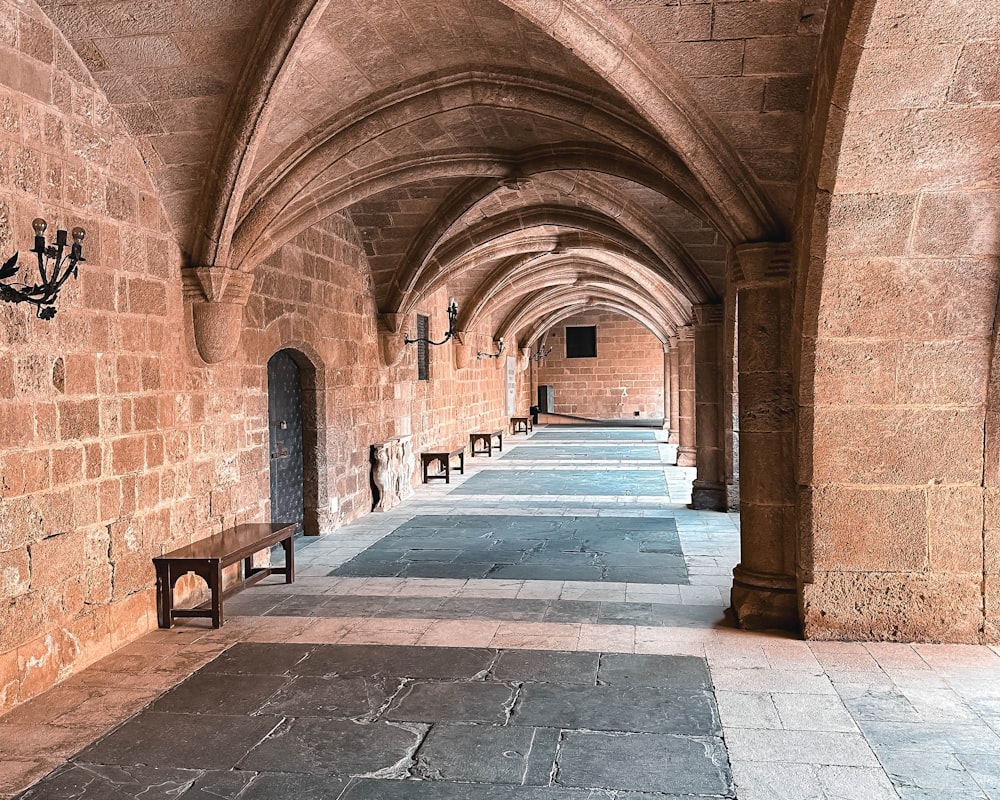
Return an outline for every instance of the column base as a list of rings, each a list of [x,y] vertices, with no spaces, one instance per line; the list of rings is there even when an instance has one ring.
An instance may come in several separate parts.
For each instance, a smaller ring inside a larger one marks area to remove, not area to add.
[[[667,442],[671,444],[679,444],[679,431],[675,428],[670,428],[668,437]]]
[[[799,616],[797,587],[794,579],[788,576],[763,574],[749,571],[738,565],[734,570],[734,582],[731,594],[731,606],[741,628],[749,630],[777,629],[801,632],[801,622]]]
[[[728,511],[728,495],[725,484],[695,480],[692,485],[692,499],[690,507],[699,510]]]
[[[679,446],[677,453],[677,459],[676,466],[685,467],[695,467],[697,460],[697,453],[695,447]]]

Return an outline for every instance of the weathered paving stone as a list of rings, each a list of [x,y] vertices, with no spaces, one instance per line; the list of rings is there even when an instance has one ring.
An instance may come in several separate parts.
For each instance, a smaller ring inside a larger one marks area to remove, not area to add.
[[[248,644],[234,647],[115,732],[77,756],[74,763],[53,773],[20,800],[262,800],[274,798],[473,800],[671,800],[730,796],[728,765],[704,661],[693,657],[399,646]],[[987,780],[991,769],[985,762],[969,765]],[[210,713],[226,703],[231,714]],[[207,707],[194,709],[200,696]]]
[[[488,495],[523,494],[528,490],[535,495],[569,495],[662,496],[667,494],[663,470],[616,470],[524,470],[484,471],[472,476],[461,485],[452,490],[453,495]]]
[[[236,675],[206,672],[201,672],[193,675],[153,703],[151,707],[152,711],[197,714],[249,714],[259,709],[276,692],[289,681],[287,677],[272,675]]]
[[[604,517],[535,517],[456,515],[426,515],[406,522],[381,541],[328,574],[336,576],[474,578],[525,580],[626,581],[648,583],[690,583],[674,520]],[[286,601],[267,612],[306,615],[328,614],[340,598],[323,600],[323,611],[315,611],[307,601]]]
[[[293,679],[261,705],[261,713],[294,717],[313,716],[351,718],[369,715],[379,709],[401,686],[401,678],[335,678],[299,676]]]
[[[716,715],[712,698],[705,692],[681,692],[651,687],[590,686],[566,686],[528,683],[524,686],[512,718],[513,724],[537,727],[552,727],[601,731],[618,731],[704,735],[721,735],[721,728]]]
[[[583,441],[655,441],[657,435],[651,430],[626,430],[618,429],[606,431],[575,429],[571,426],[560,426],[560,429],[535,431],[529,442],[562,441],[568,439]]]
[[[280,718],[265,716],[250,717],[236,716],[176,714],[147,711],[134,718],[98,742],[84,750],[75,760],[84,763],[127,765],[151,765],[174,768],[230,769],[270,733],[281,722]]]
[[[384,719],[401,721],[458,722],[474,722],[502,724],[507,720],[508,710],[513,703],[516,690],[509,685],[477,681],[464,683],[436,683],[418,682],[407,687],[394,701],[384,715]]]
[[[644,655],[617,654],[602,654],[598,676],[598,682],[605,685],[662,687],[678,690],[704,690],[711,689],[711,682],[706,662],[702,659],[692,656]]]
[[[261,773],[254,778],[246,791],[239,796],[239,800],[332,800],[341,797],[341,793],[347,784],[346,780],[327,775],[319,776],[313,775],[278,773]]]
[[[544,786],[555,756],[559,733],[556,729],[537,729],[522,727],[502,727],[478,725],[442,724],[432,727],[418,753],[414,775],[428,779],[465,782],[521,785],[529,773]]]
[[[485,649],[395,646],[385,645],[328,645],[318,647],[296,667],[298,675],[320,676],[361,677],[377,675],[394,677],[431,678],[442,680],[470,679],[489,668],[495,659],[497,651]]]
[[[552,800],[613,800],[605,793],[596,795],[588,790],[571,790],[567,789],[525,786],[497,786],[437,781],[397,781],[361,779],[351,784],[340,800]],[[654,798],[648,797],[644,800],[662,800],[659,795]]]
[[[592,685],[596,683],[600,654],[596,653],[526,651],[506,650],[501,652],[492,671],[492,675],[496,680],[511,681],[528,681]]]
[[[314,649],[311,645],[282,644],[279,648],[273,645],[260,643],[239,643],[230,648],[204,667],[203,672],[235,674],[264,675],[292,675],[291,670]]]
[[[632,791],[732,797],[732,785],[726,752],[721,740],[711,737],[700,738],[652,734],[621,734],[575,731],[567,731],[563,735],[559,751],[555,780],[558,785],[583,788],[623,789]]]
[[[180,796],[180,800],[234,800],[247,796],[242,793],[253,779],[255,774],[236,770],[231,771],[211,771],[198,778],[190,788]],[[145,798],[146,794],[139,797]]]
[[[143,766],[127,767],[69,763],[51,773],[43,782],[19,795],[20,800],[133,800],[138,797],[150,800],[172,800],[203,775],[202,771],[178,769],[163,769]]]
[[[548,461],[609,460],[616,461],[659,461],[659,447],[652,443],[648,445],[627,446],[601,445],[551,445],[542,447],[527,445],[522,446],[504,456],[507,461],[527,460]]]
[[[391,769],[406,760],[424,737],[426,727],[380,722],[361,724],[349,720],[305,717],[286,721],[270,736],[244,758],[239,765],[241,769],[274,772],[282,771],[321,775],[351,776],[368,774]]]

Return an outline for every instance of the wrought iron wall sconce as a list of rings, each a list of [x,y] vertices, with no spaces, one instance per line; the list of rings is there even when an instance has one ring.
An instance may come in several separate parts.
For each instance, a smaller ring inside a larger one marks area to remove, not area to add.
[[[86,234],[83,228],[77,227],[72,230],[73,243],[68,254],[64,251],[68,245],[67,230],[57,230],[55,244],[46,245],[45,234],[48,225],[44,219],[36,218],[32,223],[35,235],[33,251],[37,256],[40,282],[31,285],[24,283],[4,283],[15,276],[19,268],[17,264],[19,253],[15,254],[0,267],[0,300],[11,303],[27,302],[35,305],[37,318],[49,320],[57,314],[54,305],[61,289],[69,277],[77,277],[79,264],[86,261],[82,253],[82,243]]]
[[[497,341],[498,348],[496,354],[478,351],[476,357],[480,360],[483,358],[497,359],[501,357],[504,352],[505,346],[503,337],[500,337]]]
[[[536,352],[532,353],[529,358],[537,363],[539,363],[547,357],[552,351],[552,347],[544,347],[542,342],[540,341]]]
[[[423,342],[429,345],[438,346],[444,344],[457,334],[455,327],[458,315],[458,307],[457,302],[453,296],[449,302],[447,310],[449,325],[448,329],[441,341],[433,341],[426,337],[421,337],[411,338],[408,332],[404,338],[404,344],[413,344]]]

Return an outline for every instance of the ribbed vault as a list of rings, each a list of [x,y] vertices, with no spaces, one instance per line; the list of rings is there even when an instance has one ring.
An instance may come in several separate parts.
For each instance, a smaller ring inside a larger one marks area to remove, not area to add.
[[[336,213],[353,221],[370,261],[376,306],[391,328],[444,286],[458,295],[467,325],[529,330],[533,314],[556,314],[553,303],[609,303],[647,319],[659,336],[690,320],[690,305],[714,301],[724,294],[729,246],[783,235],[780,215],[747,164],[757,143],[727,141],[724,119],[700,99],[702,85],[683,76],[669,58],[601,0],[443,0],[435,5],[402,0],[373,4],[302,0],[228,0],[212,4],[174,0],[170,14],[108,0],[79,0],[70,11],[62,0],[42,0],[139,142],[189,264],[189,296],[203,306],[194,313],[222,332],[250,285],[247,274],[299,234]],[[217,320],[204,305],[227,305]],[[567,285],[567,258],[579,266]],[[782,133],[768,145],[789,150]]]

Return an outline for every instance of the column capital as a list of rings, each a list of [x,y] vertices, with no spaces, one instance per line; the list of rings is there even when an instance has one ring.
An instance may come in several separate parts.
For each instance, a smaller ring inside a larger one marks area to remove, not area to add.
[[[792,245],[788,242],[758,242],[739,245],[734,248],[735,255],[732,279],[737,288],[744,288],[751,285],[778,284],[790,281],[792,266]]]
[[[699,326],[720,325],[724,320],[724,307],[722,303],[706,303],[702,304],[697,304],[692,307],[694,314],[695,325]]]
[[[693,342],[694,338],[694,329],[692,325],[686,325],[678,328],[676,338],[680,342]]]

